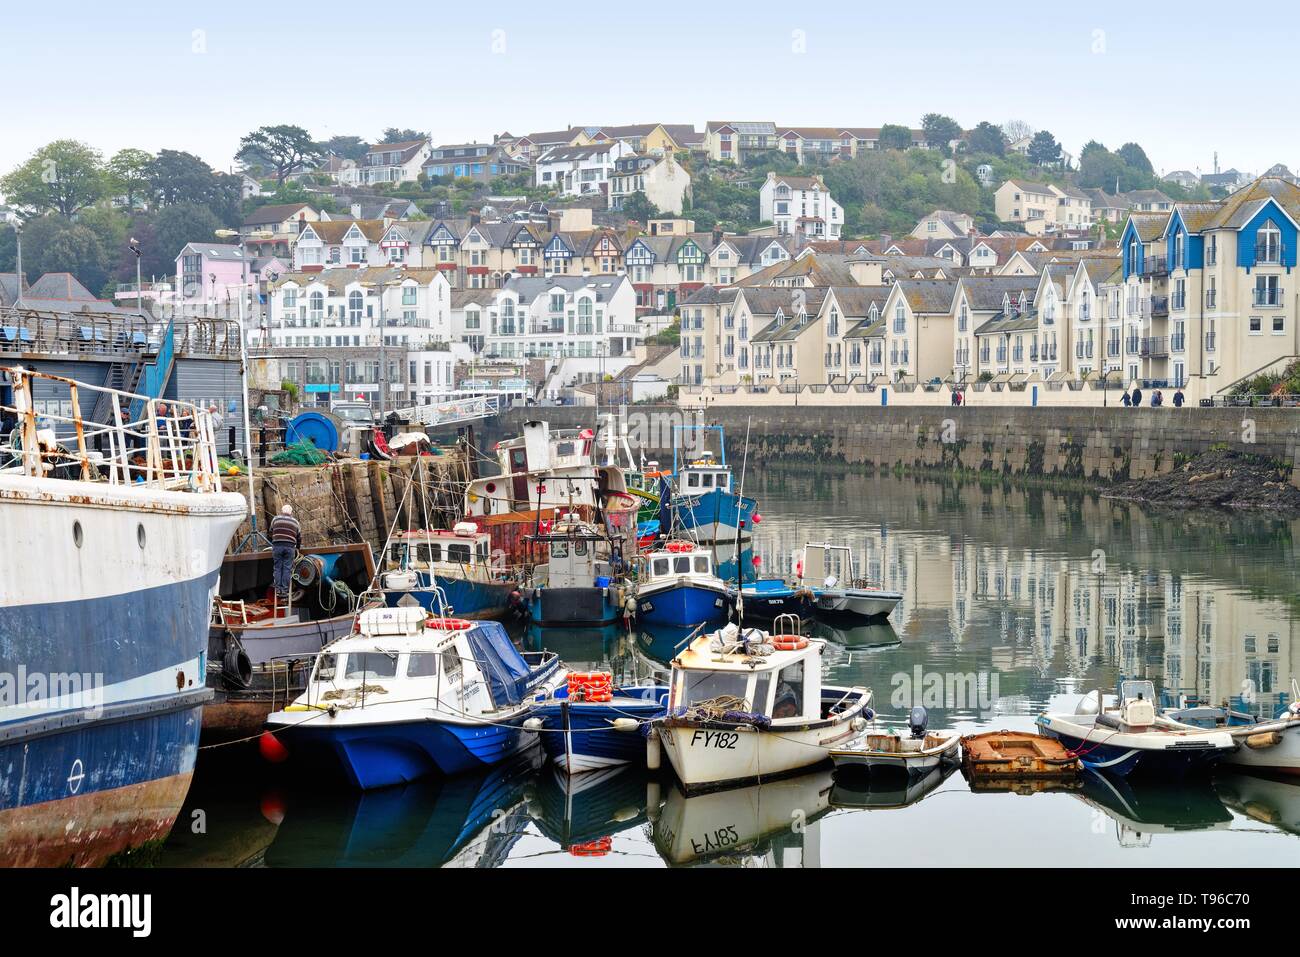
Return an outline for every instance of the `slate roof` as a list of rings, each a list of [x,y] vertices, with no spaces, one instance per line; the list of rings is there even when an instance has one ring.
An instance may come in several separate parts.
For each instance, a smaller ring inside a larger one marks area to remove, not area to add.
[[[313,209],[307,203],[295,203],[293,204],[271,205],[258,207],[248,214],[243,221],[244,226],[266,225],[277,224],[296,217],[300,211]]]

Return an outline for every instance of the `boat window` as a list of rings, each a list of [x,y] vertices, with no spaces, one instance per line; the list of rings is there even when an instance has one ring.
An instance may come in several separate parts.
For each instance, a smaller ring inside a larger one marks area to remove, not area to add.
[[[588,543],[583,540],[578,540],[573,543],[573,552],[575,556],[586,556],[588,552]]]
[[[397,565],[403,564],[406,548],[404,544],[393,544],[390,549],[390,558],[391,562]]]
[[[701,483],[703,487],[708,488],[712,486],[714,477],[713,473],[703,473],[701,476]]]
[[[801,716],[804,712],[804,666],[802,661],[797,661],[783,668],[778,675],[774,705],[771,714],[772,718],[787,718]]]
[[[406,669],[406,676],[410,678],[423,677],[431,677],[437,675],[437,654],[430,652],[417,652],[409,654]]]
[[[447,544],[447,562],[469,564],[471,557],[471,547],[467,544]]]
[[[685,671],[684,675],[683,698],[686,705],[693,705],[703,702],[725,697],[732,697],[745,700],[749,676],[747,673],[714,671]]]
[[[335,654],[321,654],[317,660],[314,680],[319,681],[331,681],[335,679],[337,660]]]
[[[709,558],[705,555],[697,555],[694,559],[694,569],[697,574],[709,574]]]
[[[756,674],[754,693],[750,705],[750,711],[763,714],[768,714],[768,697],[771,680],[772,672],[768,671]]]
[[[488,555],[488,547],[486,542],[479,542],[477,546],[477,560],[480,564],[486,562]]]
[[[688,487],[699,487],[700,477],[698,473],[688,473]]]
[[[675,574],[688,574],[690,571],[691,561],[689,556],[678,556],[673,559],[673,569]]]
[[[552,558],[567,558],[569,554],[569,547],[567,541],[556,541],[551,543],[550,548],[550,554]]]
[[[419,562],[424,563],[441,562],[441,544],[422,544],[417,547],[417,554]]]
[[[445,676],[448,681],[453,681],[459,679],[462,674],[462,663],[460,657],[454,648],[448,648],[441,653],[442,657],[442,664]]]
[[[729,482],[729,477],[727,473],[721,473],[716,476],[715,484],[718,489],[725,490],[727,489]]]
[[[667,558],[657,559],[653,562],[653,575],[657,577],[665,575],[669,573],[669,562]]]
[[[556,457],[562,457],[571,456],[575,454],[575,443],[570,441],[556,443],[555,447]]]
[[[346,655],[344,660],[345,670],[345,678],[365,680],[396,677],[397,655],[380,652],[360,652]]]

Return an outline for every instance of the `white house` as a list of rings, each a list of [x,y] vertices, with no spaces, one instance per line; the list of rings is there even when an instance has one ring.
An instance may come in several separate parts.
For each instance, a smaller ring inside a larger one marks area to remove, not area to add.
[[[640,192],[661,212],[680,214],[691,200],[691,176],[670,154],[657,155],[633,155],[617,159],[609,190],[609,209],[622,210],[628,197]]]
[[[631,283],[625,275],[522,277],[509,279],[502,288],[490,290],[491,300],[486,310],[483,352],[503,358],[545,357],[554,358],[571,357],[595,360],[628,357],[644,336],[636,317],[636,295]]]
[[[358,165],[340,167],[334,174],[339,184],[351,186],[362,186],[386,183],[413,182],[417,180],[425,163],[432,156],[433,146],[427,138],[408,141],[373,145]]]
[[[631,147],[621,139],[584,146],[565,146],[549,149],[538,158],[535,169],[535,182],[537,186],[551,188],[564,195],[577,196],[594,193],[608,194],[616,162],[634,152]]]
[[[810,240],[839,240],[844,222],[843,210],[833,199],[820,176],[788,176],[770,172],[760,191],[760,219],[772,223],[778,235],[793,235]]]

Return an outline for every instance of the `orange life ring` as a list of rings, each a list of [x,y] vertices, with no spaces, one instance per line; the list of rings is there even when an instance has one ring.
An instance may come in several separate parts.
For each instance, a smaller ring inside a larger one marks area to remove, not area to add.
[[[779,651],[794,651],[801,650],[807,647],[809,643],[807,638],[802,636],[782,636],[782,637],[772,637],[772,644],[775,649]]]
[[[692,552],[695,548],[693,543],[681,541],[671,541],[665,544],[665,551],[676,553]]]
[[[424,627],[437,630],[456,631],[468,630],[473,626],[473,622],[465,619],[438,617],[426,619]]]

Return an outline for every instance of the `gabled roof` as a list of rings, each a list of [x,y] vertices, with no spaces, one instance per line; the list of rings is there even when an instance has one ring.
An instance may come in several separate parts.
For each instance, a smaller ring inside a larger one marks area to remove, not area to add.
[[[319,237],[324,244],[331,245],[341,243],[353,226],[357,227],[364,237],[371,242],[379,242],[385,232],[386,224],[381,220],[357,220],[348,218],[323,222],[309,222],[304,228],[304,232],[309,229]]]
[[[297,214],[302,210],[315,211],[307,203],[295,203],[294,204],[272,205],[261,206],[255,209],[244,218],[243,225],[248,226],[277,224],[293,218],[297,218]]]
[[[1005,295],[1011,295],[1013,299],[1023,292],[1027,298],[1032,300],[1038,281],[1027,281],[1032,277],[1018,276],[968,276],[962,278],[959,283],[970,309],[976,312],[998,312],[1002,309]]]
[[[909,307],[914,314],[927,314],[946,313],[950,311],[958,280],[899,280],[895,285],[907,302]]]
[[[24,299],[47,299],[81,301],[100,301],[92,293],[69,272],[50,272],[41,276],[24,290]]]

